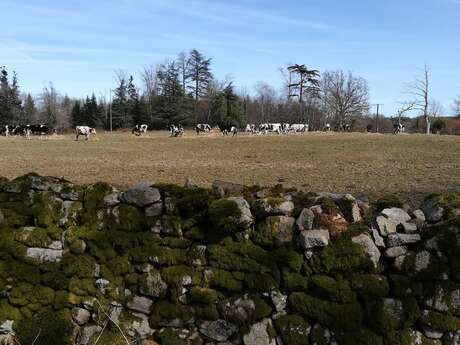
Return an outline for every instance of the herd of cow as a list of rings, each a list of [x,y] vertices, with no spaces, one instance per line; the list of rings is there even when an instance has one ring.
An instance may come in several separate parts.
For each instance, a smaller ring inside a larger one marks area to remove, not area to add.
[[[309,125],[300,123],[296,124],[282,123],[263,123],[258,125],[254,124],[246,124],[244,132],[257,135],[264,135],[268,133],[284,134],[295,133],[304,133],[309,131]],[[51,129],[45,124],[37,125],[8,125],[0,127],[0,135],[11,136],[23,136],[28,139],[32,136],[46,137],[50,134],[57,132]],[[91,134],[96,134],[96,129],[88,126],[75,126],[77,142],[80,136],[84,136],[86,140],[89,140]],[[238,127],[231,125],[220,125],[215,127],[226,137],[230,133],[234,136],[238,134]],[[181,137],[184,133],[184,128],[180,125],[171,124],[169,127],[171,137]],[[214,129],[208,124],[196,124],[195,131],[197,135],[203,133],[211,133]],[[142,124],[135,126],[132,130],[132,134],[139,136],[146,134],[148,129],[148,125]],[[405,126],[400,123],[394,125],[394,134],[405,133]],[[347,124],[340,126],[339,130],[345,132],[351,132],[351,126]],[[331,131],[331,126],[327,123],[323,129],[325,132]]]

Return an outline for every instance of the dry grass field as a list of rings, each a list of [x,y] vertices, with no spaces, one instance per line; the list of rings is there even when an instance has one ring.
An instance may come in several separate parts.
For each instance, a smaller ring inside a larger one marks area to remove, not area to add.
[[[122,187],[141,180],[182,184],[188,176],[198,185],[209,186],[213,180],[220,179],[245,184],[273,185],[281,182],[287,186],[294,186],[313,191],[349,192],[356,195],[366,194],[372,197],[394,192],[415,201],[420,195],[435,192],[460,191],[460,136],[393,135],[334,133],[312,133],[301,135],[283,135],[223,137],[219,134],[197,136],[189,131],[183,138],[170,138],[168,132],[152,132],[144,137],[136,137],[128,133],[98,134],[97,139],[76,142],[72,135],[52,136],[48,140],[0,137],[0,175],[10,178],[33,171],[45,175],[61,176],[77,183],[88,183],[103,180]]]

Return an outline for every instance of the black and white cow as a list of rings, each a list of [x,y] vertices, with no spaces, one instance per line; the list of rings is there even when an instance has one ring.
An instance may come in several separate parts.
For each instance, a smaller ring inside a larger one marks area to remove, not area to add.
[[[282,133],[287,134],[290,130],[291,125],[288,123],[282,123],[281,125],[281,129]]]
[[[197,124],[195,128],[197,134],[204,133],[211,133],[212,131],[212,129],[210,125],[208,124]]]
[[[226,124],[222,124],[218,126],[220,130],[223,135],[228,136],[228,134],[229,132],[234,134],[231,136],[234,136],[238,134],[238,130],[236,126]]]
[[[394,134],[404,133],[405,131],[405,125],[400,123],[396,123],[398,124],[394,124]]]
[[[148,125],[146,124],[142,124],[140,125],[135,125],[135,126],[132,130],[132,134],[134,134],[138,136],[142,136],[142,135],[147,133],[148,127]]]
[[[282,130],[282,128],[281,123],[264,123],[259,125],[259,132],[263,134],[266,134],[267,132],[271,132],[279,134],[281,134]]]
[[[170,133],[171,133],[171,137],[178,137],[183,135],[184,131],[183,127],[180,124],[177,126],[173,124],[172,123],[169,127]]]
[[[347,124],[344,124],[340,126],[339,130],[343,132],[351,132],[351,125]]]
[[[309,125],[307,124],[292,124],[290,127],[290,131],[296,133],[301,133],[308,132],[309,128]]]
[[[89,140],[90,135],[92,134],[96,135],[96,129],[88,126],[76,126],[76,138],[77,142],[80,135],[85,136],[86,140]]]
[[[326,123],[324,127],[324,131],[328,132],[331,131],[331,125],[328,123]]]
[[[51,129],[46,125],[44,124],[41,124],[37,125],[32,125],[28,126],[28,130],[30,131],[30,134],[40,136],[47,136],[51,133]]]
[[[254,124],[247,124],[245,128],[245,132],[248,133],[252,133],[253,135],[256,131],[256,125]]]

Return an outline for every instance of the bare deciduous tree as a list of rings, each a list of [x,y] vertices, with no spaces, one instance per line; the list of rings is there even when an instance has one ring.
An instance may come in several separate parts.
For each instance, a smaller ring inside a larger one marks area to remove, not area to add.
[[[454,106],[453,104],[454,111],[456,116],[460,116],[460,97],[458,97],[458,98],[454,100]]]
[[[347,74],[340,70],[338,71],[327,71],[323,73],[321,81],[321,97],[328,120],[332,120],[336,127],[340,128],[350,120],[352,116],[362,116],[368,112],[369,108],[369,91],[367,81],[363,78],[354,76],[351,72]]]
[[[425,64],[423,69],[420,75],[415,77],[412,84],[408,85],[408,89],[407,94],[411,95],[414,99],[415,109],[421,111],[425,122],[426,128],[426,134],[431,134],[431,123],[432,117],[430,113],[430,71],[429,67]]]
[[[413,102],[406,102],[408,103],[404,103],[397,111],[398,125],[401,125],[401,120],[404,115],[408,112],[413,110],[415,107],[415,103]]]
[[[272,118],[275,108],[276,110],[276,92],[272,86],[265,82],[259,81],[255,86],[255,99],[257,108],[257,112],[259,116],[256,122],[265,122],[275,120]]]
[[[42,103],[42,121],[46,123],[49,127],[54,128],[58,125],[59,109],[59,105],[58,94],[52,83],[49,83],[49,85],[45,85],[40,98]]]

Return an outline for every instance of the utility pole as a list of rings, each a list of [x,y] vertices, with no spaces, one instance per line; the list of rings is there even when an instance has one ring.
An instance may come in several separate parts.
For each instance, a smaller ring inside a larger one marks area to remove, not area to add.
[[[376,133],[380,132],[379,131],[379,125],[378,121],[379,115],[379,110],[380,106],[382,106],[385,104],[373,104],[373,106],[376,106],[376,123],[375,121]]]
[[[109,114],[110,128],[110,132],[112,132],[112,94],[111,96],[112,89],[109,89]]]

